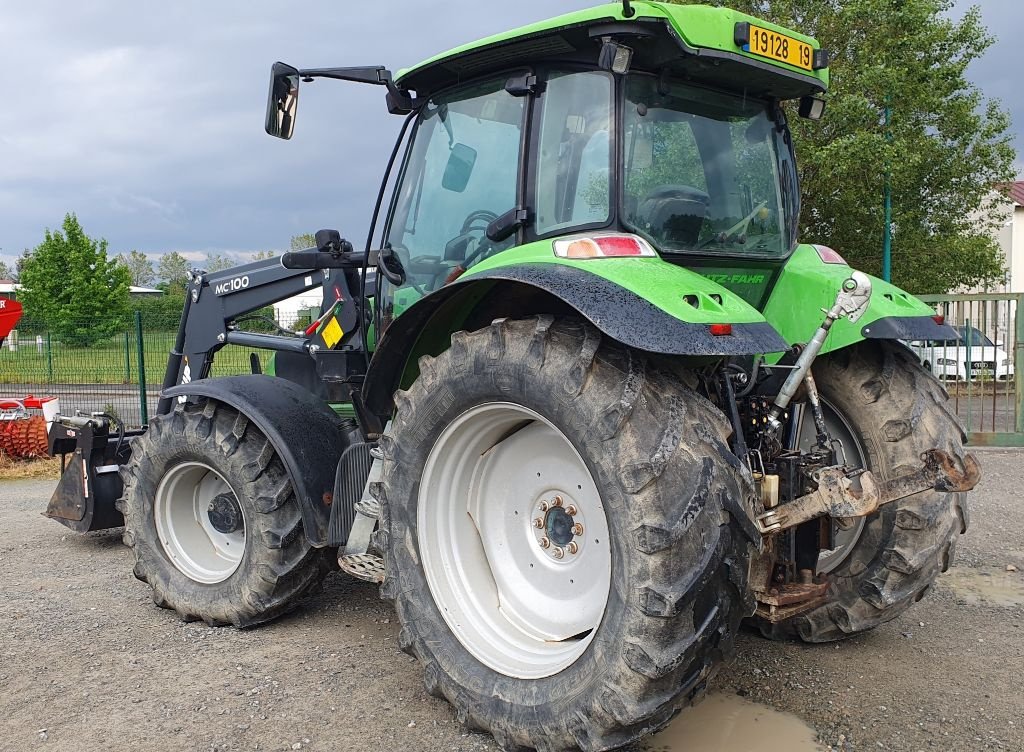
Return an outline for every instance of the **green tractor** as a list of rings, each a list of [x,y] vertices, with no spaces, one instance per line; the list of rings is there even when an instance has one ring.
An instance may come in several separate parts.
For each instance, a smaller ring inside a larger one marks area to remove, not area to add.
[[[829,57],[811,37],[723,8],[626,1],[573,13],[460,47],[393,75],[382,67],[301,70],[274,64],[265,128],[275,137],[292,137],[300,80],[337,79],[384,86],[389,110],[405,120],[385,173],[365,250],[357,251],[334,230],[317,233],[317,247],[214,275],[194,274],[158,415],[135,440],[93,444],[92,472],[120,465],[119,502],[138,575],[152,586],[155,601],[188,619],[250,627],[287,611],[332,568],[377,583],[398,614],[401,648],[420,660],[428,692],[448,699],[462,721],[491,733],[503,749],[602,750],[625,745],[661,728],[701,694],[729,654],[744,619],[768,637],[824,642],[860,634],[899,616],[949,567],[979,470],[942,387],[899,340],[952,340],[956,335],[932,309],[891,284],[852,270],[836,251],[797,240],[800,193],[787,116],[822,117]],[[246,333],[232,322],[285,291],[324,286],[323,315],[299,337]],[[253,362],[253,375],[213,378],[213,354],[232,342],[278,351],[268,365]],[[82,486],[75,468],[65,493]]]

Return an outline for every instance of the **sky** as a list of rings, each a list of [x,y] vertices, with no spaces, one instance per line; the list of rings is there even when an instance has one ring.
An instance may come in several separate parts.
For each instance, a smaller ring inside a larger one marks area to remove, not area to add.
[[[213,252],[245,261],[254,251],[286,249],[291,236],[327,227],[338,229],[359,247],[364,241],[379,182],[402,118],[386,113],[383,88],[322,80],[302,86],[295,135],[291,141],[274,140],[262,131],[270,63],[280,59],[302,68],[383,64],[394,71],[464,42],[591,4],[591,0],[518,0],[508,3],[450,0],[440,3],[405,0],[374,2],[310,0],[299,5],[261,0],[198,1],[102,0],[71,4],[65,0],[0,0],[0,60],[6,73],[5,102],[0,108],[0,259],[12,265],[17,255],[42,241],[45,228],[58,229],[66,212],[75,212],[88,235],[107,239],[111,255],[137,249],[153,256],[175,249],[197,263]],[[1024,48],[1012,32],[1024,28],[1021,0],[980,0],[984,22],[993,34],[1003,36],[968,72],[987,96],[1000,98],[1012,116],[1017,148],[1024,156]],[[956,0],[952,15],[957,16],[972,3]],[[1024,178],[1024,158],[1018,158],[1018,171]]]

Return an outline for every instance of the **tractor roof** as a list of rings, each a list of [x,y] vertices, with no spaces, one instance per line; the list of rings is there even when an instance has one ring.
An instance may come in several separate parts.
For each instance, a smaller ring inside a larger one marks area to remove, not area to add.
[[[828,85],[828,68],[810,71],[753,54],[736,42],[737,24],[748,23],[794,38],[820,49],[815,39],[727,8],[647,2],[633,2],[634,17],[624,18],[622,3],[610,3],[543,21],[457,47],[397,73],[397,83],[423,97],[445,87],[497,70],[549,61],[595,63],[601,36],[612,35],[634,48],[633,68],[655,72],[665,71],[731,89],[742,89],[751,94],[790,99],[825,90]]]

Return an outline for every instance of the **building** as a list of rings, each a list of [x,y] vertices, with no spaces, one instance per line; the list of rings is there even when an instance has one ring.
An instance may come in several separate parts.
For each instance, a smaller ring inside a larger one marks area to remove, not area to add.
[[[1001,291],[1020,293],[1024,293],[1024,180],[1001,186],[1003,215],[997,238],[1006,260],[1007,271],[1006,284]]]
[[[17,292],[21,286],[13,281],[0,279],[0,298],[12,299],[13,300],[17,298]],[[163,291],[159,289],[135,286],[129,286],[129,294],[133,297],[149,297],[155,295],[164,295]]]

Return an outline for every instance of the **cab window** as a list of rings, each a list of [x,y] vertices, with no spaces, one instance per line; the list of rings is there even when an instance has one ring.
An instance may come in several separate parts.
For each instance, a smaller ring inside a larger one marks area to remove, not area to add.
[[[386,239],[405,268],[408,280],[399,290],[386,285],[384,304],[394,316],[424,294],[439,288],[458,266],[467,267],[514,244],[514,237],[498,244],[486,239],[487,224],[516,206],[521,141],[527,97],[514,97],[504,90],[506,76],[431,99],[422,109],[397,190]]]

